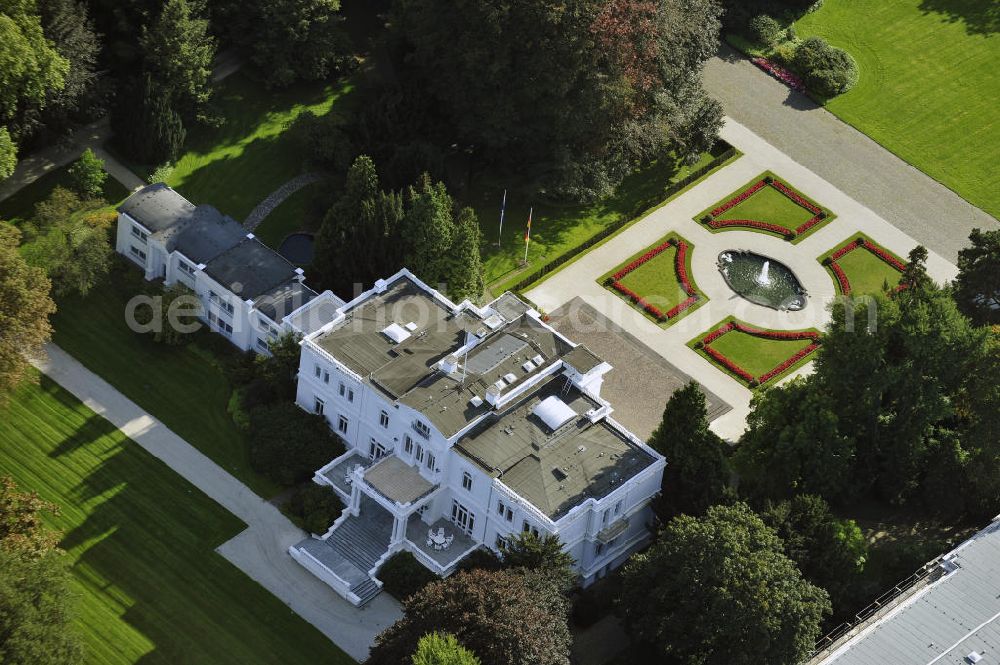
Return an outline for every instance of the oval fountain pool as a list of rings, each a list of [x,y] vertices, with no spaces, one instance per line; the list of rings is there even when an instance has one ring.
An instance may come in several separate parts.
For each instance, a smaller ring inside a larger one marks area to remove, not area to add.
[[[785,265],[768,257],[747,251],[728,250],[721,253],[718,258],[718,267],[730,288],[744,298],[756,304],[779,310],[797,311],[805,308],[807,295],[794,273]]]
[[[310,264],[313,260],[314,248],[314,238],[312,234],[299,232],[288,235],[282,242],[279,248],[278,252],[290,262],[299,266],[305,266]]]

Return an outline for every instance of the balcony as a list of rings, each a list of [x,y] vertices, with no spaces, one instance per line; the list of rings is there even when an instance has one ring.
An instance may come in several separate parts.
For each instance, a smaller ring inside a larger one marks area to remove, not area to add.
[[[451,572],[455,565],[469,553],[481,544],[474,540],[449,521],[442,518],[429,525],[421,519],[420,515],[414,514],[407,520],[406,537],[418,559],[427,566],[439,574],[446,574]],[[428,530],[436,531],[443,528],[446,536],[454,536],[451,544],[445,549],[434,549],[433,544],[428,545]]]
[[[352,472],[359,465],[365,470],[372,464],[372,460],[356,451],[351,451],[317,473],[330,484],[344,497],[349,498],[351,494]]]

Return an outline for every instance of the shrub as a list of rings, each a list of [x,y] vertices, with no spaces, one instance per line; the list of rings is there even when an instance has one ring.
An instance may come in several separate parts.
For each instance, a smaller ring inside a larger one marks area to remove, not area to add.
[[[87,148],[68,170],[72,183],[73,189],[81,196],[95,198],[101,196],[103,185],[109,175],[104,170],[104,162],[96,156],[92,149]]]
[[[772,46],[781,40],[783,30],[779,22],[767,14],[760,14],[752,18],[749,23],[750,34],[753,39],[762,44],[768,46]]]
[[[255,470],[266,475],[279,484],[290,486],[310,478],[315,470],[344,452],[343,442],[330,431],[327,420],[323,416],[307,413],[292,403],[280,403],[256,409],[250,414],[250,429],[248,434],[251,464]]]
[[[809,89],[822,96],[831,97],[848,91],[856,84],[858,77],[857,65],[852,56],[845,51],[829,44],[822,37],[811,37],[799,45],[794,55],[794,64],[800,71]]]
[[[391,556],[378,571],[377,575],[384,585],[384,589],[396,598],[401,601],[420,591],[429,583],[435,581],[438,577],[418,561],[412,553],[404,551]]]
[[[457,567],[458,570],[474,570],[478,569],[492,571],[501,570],[502,564],[498,556],[492,550],[482,547],[473,551],[460,561]]]
[[[303,527],[310,532],[316,534],[323,534],[339,518],[343,510],[343,504],[334,490],[328,486],[309,483],[294,494],[288,503],[288,511],[300,519]]]

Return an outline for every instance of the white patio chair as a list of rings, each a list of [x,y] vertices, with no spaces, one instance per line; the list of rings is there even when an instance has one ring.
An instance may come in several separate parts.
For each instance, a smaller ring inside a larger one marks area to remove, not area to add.
[[[446,538],[444,543],[442,549],[448,549],[454,540],[454,535],[451,535]]]

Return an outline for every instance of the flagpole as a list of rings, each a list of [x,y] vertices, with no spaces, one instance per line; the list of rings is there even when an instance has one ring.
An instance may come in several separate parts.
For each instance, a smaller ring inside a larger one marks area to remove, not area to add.
[[[500,214],[500,220],[497,246],[500,247],[502,246],[502,228],[504,219],[505,209],[506,195],[507,191],[505,188],[503,195]]]
[[[529,215],[526,233],[525,236],[525,248],[524,261],[525,265],[527,264],[528,252],[529,245],[530,241],[530,235],[531,223],[533,211],[533,207],[529,209]]]

